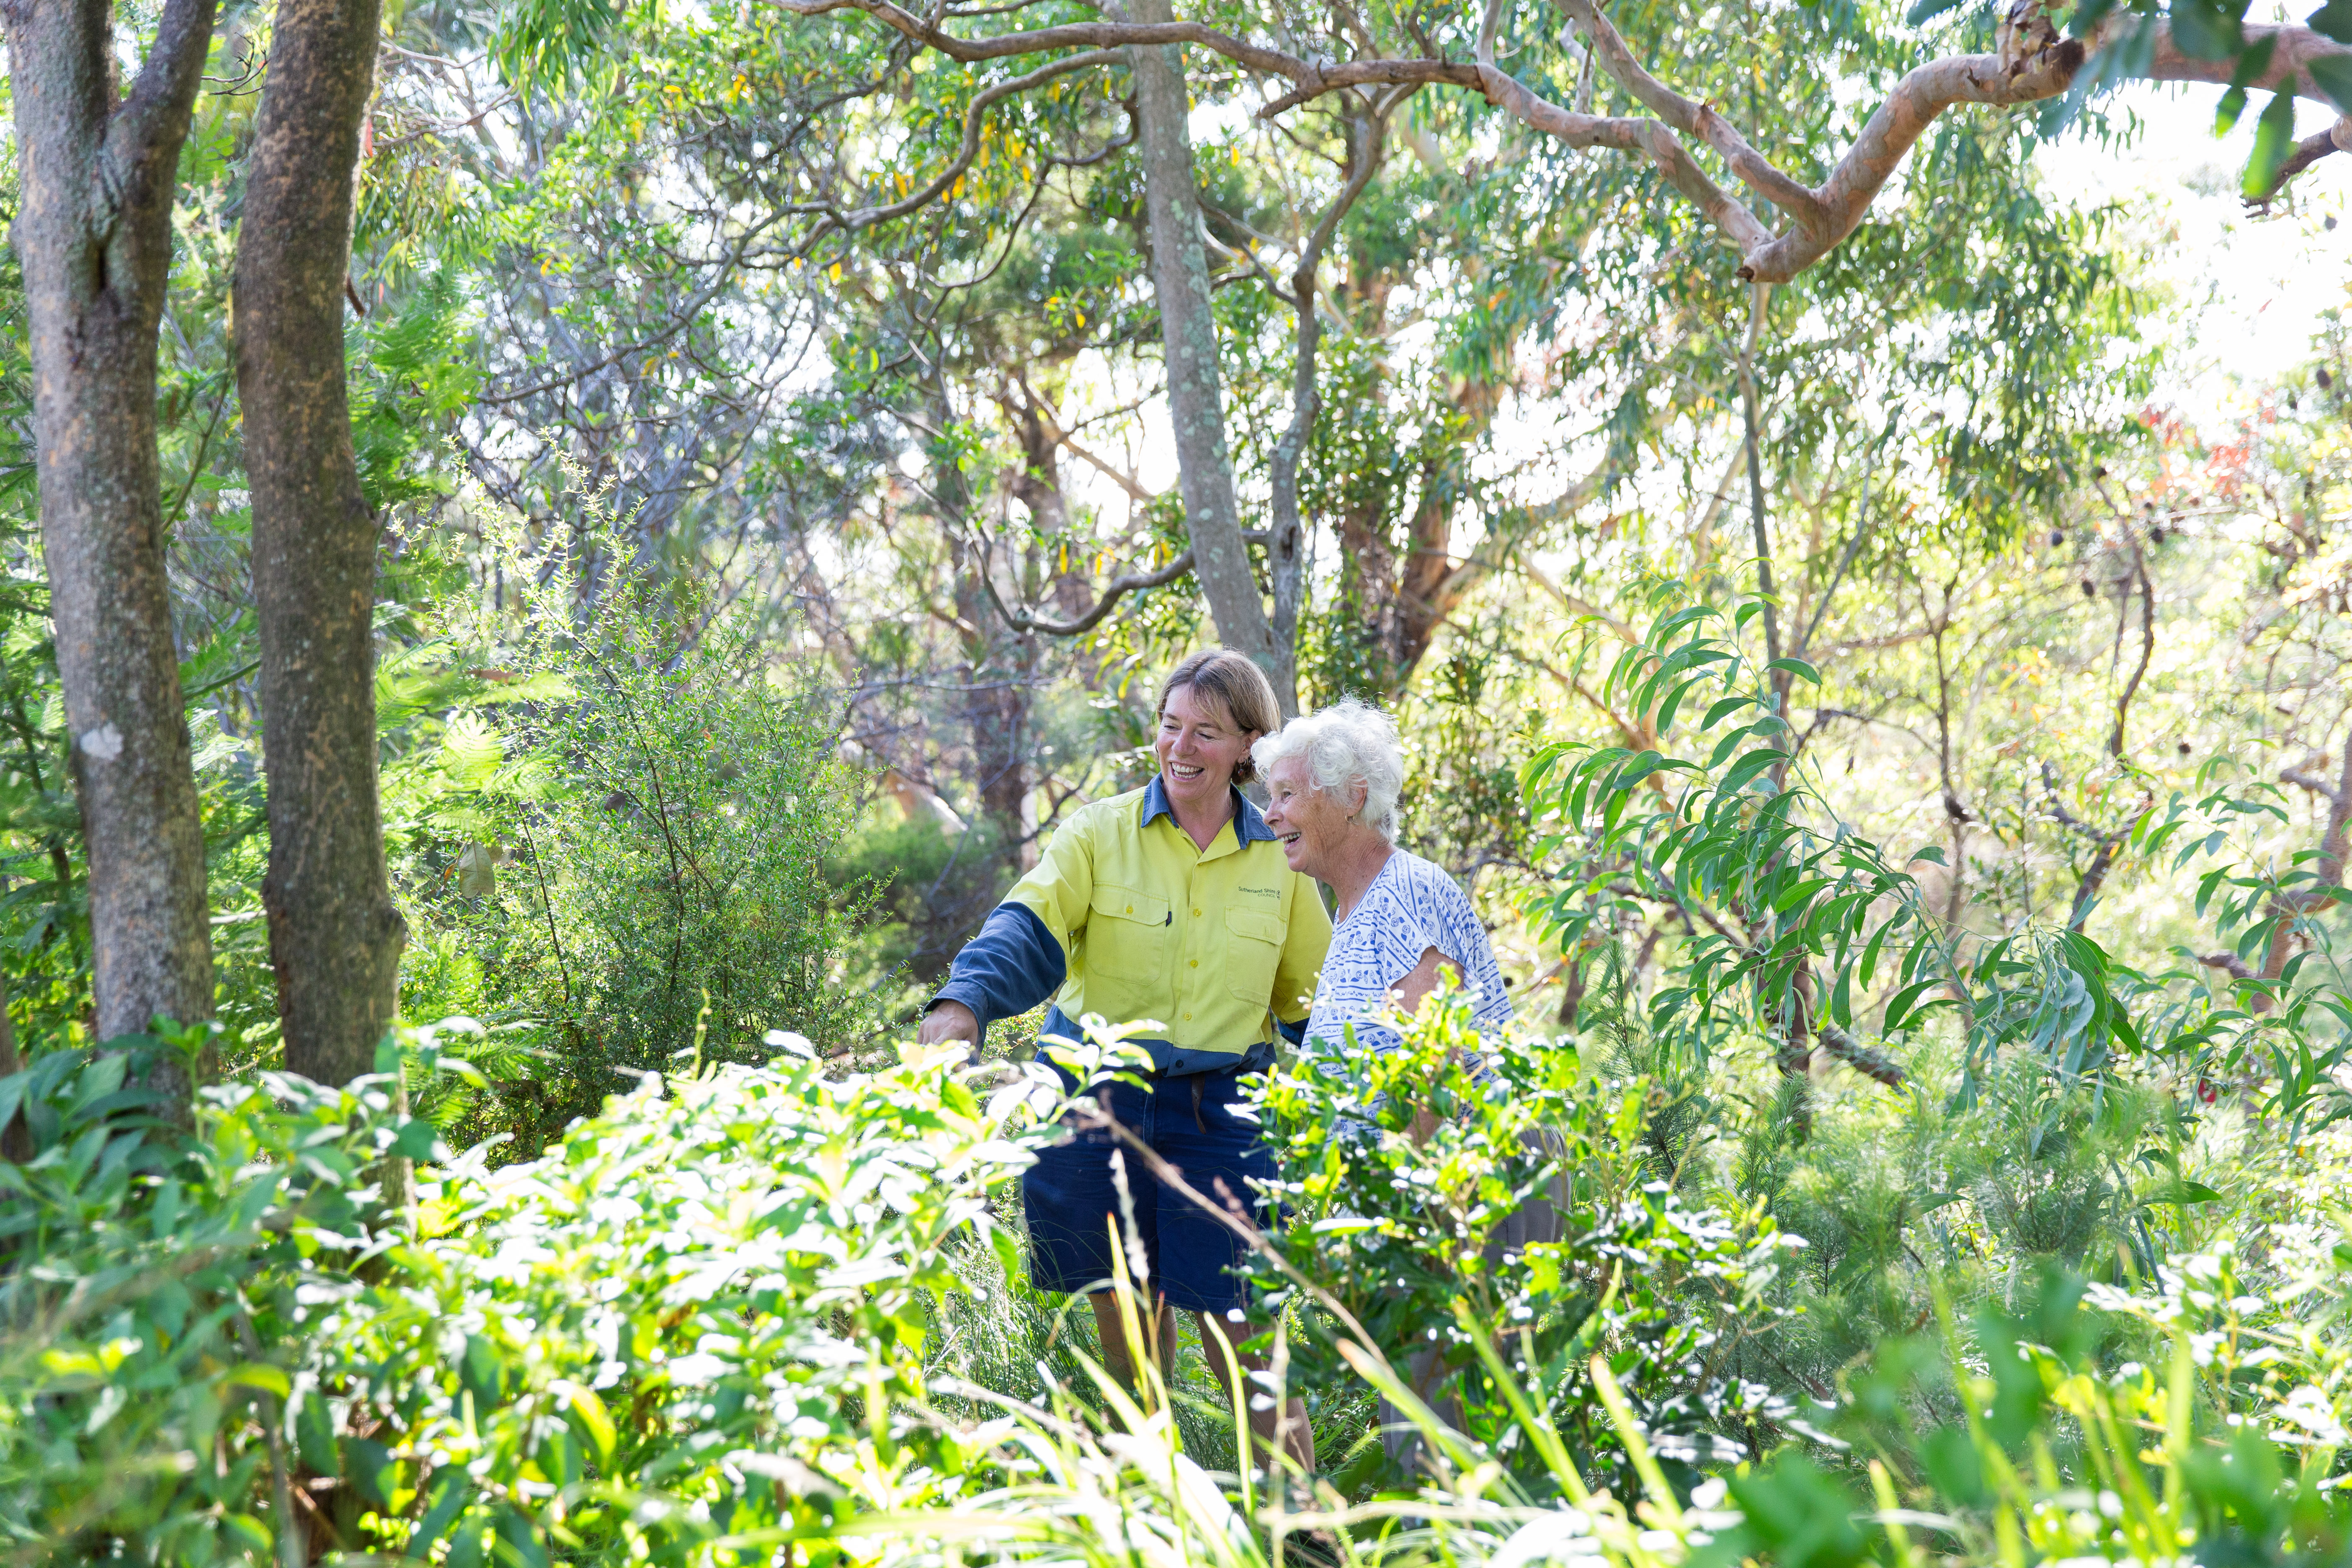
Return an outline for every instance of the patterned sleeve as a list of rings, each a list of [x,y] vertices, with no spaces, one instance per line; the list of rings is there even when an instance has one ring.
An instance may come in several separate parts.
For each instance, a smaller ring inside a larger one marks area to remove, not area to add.
[[[1481,1027],[1500,1027],[1510,1020],[1513,1011],[1488,936],[1465,889],[1441,868],[1427,866],[1420,869],[1418,891],[1426,911],[1420,923],[1428,938],[1425,947],[1433,947],[1458,970],[1462,984],[1476,992],[1475,1014]]]
[[[1409,882],[1392,891],[1376,926],[1381,962],[1381,989],[1384,993],[1399,984],[1418,966],[1425,952],[1434,946],[1444,952],[1445,944],[1437,940],[1436,922],[1430,920],[1422,888]]]
[[[1442,907],[1442,918],[1436,921],[1435,940],[1431,942],[1459,970],[1466,981],[1474,981],[1481,966],[1479,961],[1486,946],[1484,931],[1467,895],[1451,877],[1445,877],[1438,895]]]

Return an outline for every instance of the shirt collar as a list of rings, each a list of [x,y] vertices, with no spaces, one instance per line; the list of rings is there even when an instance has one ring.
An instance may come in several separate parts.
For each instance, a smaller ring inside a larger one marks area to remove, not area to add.
[[[1276,837],[1267,826],[1260,810],[1236,787],[1232,790],[1234,810],[1234,824],[1239,844],[1244,846],[1256,841],[1274,842]],[[1141,826],[1149,827],[1155,818],[1165,816],[1173,823],[1174,816],[1161,777],[1155,773],[1146,787],[1141,806]]]

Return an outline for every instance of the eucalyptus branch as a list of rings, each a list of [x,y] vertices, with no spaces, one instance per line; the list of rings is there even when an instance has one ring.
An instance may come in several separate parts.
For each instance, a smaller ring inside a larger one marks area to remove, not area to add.
[[[2110,755],[2120,762],[2125,751],[2127,720],[2130,707],[2152,662],[2156,641],[2156,594],[2147,570],[2144,552],[2136,542],[2132,547],[2132,564],[2136,581],[2127,583],[2121,615],[2127,615],[2131,586],[2138,587],[2142,600],[2142,650],[2135,670],[2116,700],[2115,721],[2109,742]]]
[[[1196,23],[1085,22],[974,38],[945,32],[940,16],[919,17],[890,0],[772,0],[788,12],[812,17],[848,9],[870,14],[908,39],[967,63],[1070,48],[1103,50],[1135,45],[1193,45],[1291,86],[1256,111],[1269,119],[1335,91],[1370,85],[1443,85],[1475,90],[1528,127],[1580,149],[1608,148],[1645,157],[1741,253],[1740,277],[1759,283],[1788,282],[1819,261],[1853,232],[1914,145],[1938,116],[1958,104],[2003,108],[2047,100],[2069,91],[2089,61],[2105,50],[2123,77],[2162,82],[2230,83],[2237,62],[2199,58],[2179,47],[2167,21],[2129,12],[2110,16],[2089,40],[2063,37],[2039,4],[2027,0],[2002,21],[1993,53],[1943,56],[1904,75],[1822,183],[1811,186],[1769,161],[1713,105],[1687,99],[1652,75],[1593,0],[1562,0],[1573,27],[1586,41],[1589,63],[1608,75],[1652,116],[1599,116],[1556,103],[1540,96],[1493,62],[1503,16],[1501,0],[1482,6],[1475,60],[1380,58],[1368,34],[1355,39],[1364,57],[1343,62],[1310,59]],[[2308,26],[2253,25],[2243,27],[2244,56],[2267,61],[2242,88],[2328,101],[2308,68],[2318,58],[2352,57],[2352,50]],[[1788,216],[1788,226],[1777,232],[1701,169],[1684,142],[1685,136],[1705,144],[1756,195]],[[2328,151],[2306,142],[2290,163],[2299,171]]]
[[[1274,449],[1270,463],[1271,538],[1268,553],[1275,595],[1275,636],[1284,647],[1292,642],[1307,585],[1298,493],[1300,462],[1322,408],[1315,376],[1322,324],[1317,307],[1318,275],[1325,248],[1382,163],[1387,117],[1416,89],[1408,86],[1386,94],[1370,112],[1349,117],[1345,127],[1350,152],[1349,178],[1313,226],[1298,252],[1288,300],[1297,314],[1291,420]]]
[[[1116,21],[1074,24],[969,39],[942,31],[935,19],[920,18],[889,0],[770,0],[792,14],[811,18],[845,9],[866,12],[908,38],[966,64],[1071,47],[1108,49],[1137,46],[1195,44],[1259,73],[1285,77],[1296,85],[1286,100],[1276,100],[1285,109],[1351,86],[1441,81],[1462,87],[1479,86],[1478,70],[1468,64],[1433,59],[1373,59],[1345,63],[1312,61],[1192,22],[1139,23]],[[1281,110],[1271,106],[1259,113],[1266,118]]]
[[[2064,827],[2093,841],[2093,862],[2081,878],[2069,910],[2068,930],[2082,931],[2116,858],[2131,833],[2131,825],[2106,831],[2075,817],[2064,805],[2059,795],[2059,779],[2054,766],[2045,759],[2041,771],[2051,814]],[[2134,815],[2135,820],[2151,805],[2152,798],[2144,798]]]
[[[2245,197],[2245,205],[2251,208],[2265,208],[2281,192],[2289,181],[2330,154],[2344,150],[2352,141],[2352,120],[2339,119],[2333,125],[2301,141],[2293,153],[2284,162],[2260,195]]]
[[[1066,57],[1022,76],[994,85],[975,95],[967,109],[959,152],[947,167],[924,186],[898,201],[882,205],[857,209],[841,216],[836,221],[845,230],[856,231],[908,215],[928,205],[959,180],[976,160],[987,110],[1003,100],[1029,90],[1069,72],[1095,66],[1124,63],[1124,55],[1117,49],[1102,48]]]
[[[1193,569],[1194,556],[1190,547],[1153,571],[1126,574],[1105,585],[1097,603],[1085,613],[1066,620],[1052,620],[1028,610],[1016,610],[1007,605],[996,586],[991,564],[992,546],[984,532],[973,530],[980,545],[977,574],[993,607],[1008,626],[1019,633],[1039,633],[1057,637],[1079,636],[1098,625],[1123,596],[1171,583]]]

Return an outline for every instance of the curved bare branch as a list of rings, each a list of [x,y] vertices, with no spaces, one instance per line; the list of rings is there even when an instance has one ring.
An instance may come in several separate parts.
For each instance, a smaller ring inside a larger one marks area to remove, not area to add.
[[[2250,195],[2244,198],[2249,208],[2261,208],[2275,199],[2289,181],[2326,157],[2352,146],[2352,119],[2339,118],[2331,127],[2302,140],[2259,195]]]
[[[929,204],[965,174],[977,158],[987,110],[1001,100],[1028,90],[1055,78],[1087,67],[1122,62],[1124,56],[1117,49],[1094,49],[1062,58],[1020,77],[995,84],[975,95],[967,110],[958,154],[933,180],[898,202],[845,214],[838,222],[843,228],[855,231],[907,216]]]
[[[1609,148],[1646,157],[1741,253],[1740,277],[1759,283],[1788,282],[1819,261],[1859,226],[1875,196],[1936,118],[1958,104],[2013,108],[2064,94],[2100,49],[2125,47],[2146,61],[2128,74],[2158,82],[2227,84],[2235,62],[2198,59],[2179,47],[2164,20],[2129,13],[2109,17],[2091,42],[2063,37],[2037,0],[2012,0],[1993,53],[1944,57],[1905,74],[1821,185],[1811,186],[1766,160],[1714,106],[1685,98],[1651,74],[1592,0],[1562,0],[1600,68],[1655,118],[1592,115],[1551,103],[1493,63],[1493,46],[1502,5],[1491,3],[1482,16],[1477,61],[1368,58],[1344,62],[1310,60],[1196,23],[1086,22],[977,38],[960,37],[889,0],[772,0],[793,14],[812,17],[841,10],[865,11],[908,38],[968,63],[1067,48],[1181,43],[1208,49],[1254,72],[1286,79],[1292,87],[1256,111],[1266,119],[1332,92],[1361,85],[1442,84],[1475,90],[1532,129],[1580,148]],[[2269,46],[2269,65],[2244,87],[2329,102],[2308,69],[2315,58],[2352,57],[2352,49],[2303,25],[2255,25],[2243,28],[2249,52]],[[1697,164],[1682,138],[1703,142],[1748,188],[1788,216],[1788,227],[1775,232]],[[2305,144],[2296,167],[2305,166],[2326,151]]]
[[[989,563],[987,543],[983,535],[978,575],[994,608],[1006,625],[1017,633],[1038,633],[1056,637],[1080,636],[1100,623],[1125,595],[1167,584],[1192,569],[1194,553],[1189,547],[1162,566],[1151,571],[1123,574],[1105,585],[1097,603],[1084,614],[1067,620],[1052,620],[1029,610],[1015,610],[1007,605],[996,586]]]

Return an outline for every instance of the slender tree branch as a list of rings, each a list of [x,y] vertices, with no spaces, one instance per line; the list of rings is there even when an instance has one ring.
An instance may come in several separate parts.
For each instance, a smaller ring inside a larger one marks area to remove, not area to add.
[[[1710,104],[1690,100],[1653,77],[1592,0],[1563,0],[1572,25],[1588,43],[1591,60],[1655,118],[1596,116],[1546,100],[1492,61],[1501,5],[1483,7],[1475,63],[1439,58],[1363,58],[1344,63],[1308,59],[1196,23],[1086,23],[974,38],[961,37],[887,0],[772,0],[803,17],[854,9],[874,16],[907,38],[969,63],[1065,48],[1103,49],[1137,44],[1191,44],[1292,85],[1256,111],[1267,119],[1334,91],[1368,85],[1440,84],[1475,90],[1531,128],[1579,148],[1609,148],[1644,156],[1740,251],[1740,276],[1762,283],[1788,282],[1817,262],[1860,225],[1874,197],[1935,119],[1957,104],[2011,108],[2065,93],[2096,51],[2116,48],[2128,76],[2160,82],[2228,83],[2236,62],[2199,59],[2178,47],[2168,22],[2130,12],[2111,16],[2090,42],[2063,37],[2039,5],[2024,5],[2001,24],[1995,52],[1931,59],[1904,75],[1820,186],[1808,185],[1769,162]],[[2244,88],[2329,101],[2307,68],[2314,59],[2352,53],[2309,26],[2254,25],[2242,29],[2248,49],[2270,47],[2269,66]],[[1684,144],[1684,135],[1704,143],[1755,194],[1789,216],[1789,227],[1777,233],[1700,168]],[[2305,143],[2298,168],[2326,154]]]
[[[975,95],[967,109],[958,154],[933,180],[901,200],[883,205],[858,209],[842,216],[839,226],[854,232],[900,217],[922,208],[953,184],[976,161],[987,110],[1004,99],[1024,92],[1063,75],[1087,67],[1125,63],[1123,52],[1115,48],[1098,48],[1066,57],[1022,76],[992,85]]]
[[[635,353],[658,346],[699,320],[702,311],[731,279],[756,240],[788,215],[780,210],[748,226],[713,273],[712,279],[673,313],[668,323],[652,334],[619,347],[586,365],[523,388],[495,395],[478,396],[477,403],[492,405],[510,404],[578,383]]]
[[[1573,25],[1585,36],[1597,64],[1672,130],[1704,140],[1758,194],[1786,210],[1804,232],[1818,233],[1831,221],[1818,195],[1769,163],[1712,106],[1685,99],[1656,80],[1636,59],[1625,42],[1592,0],[1567,0],[1564,7]]]
[[[2142,602],[2143,637],[2140,657],[2134,672],[2116,700],[2115,725],[2109,742],[2110,755],[2119,761],[2124,757],[2127,718],[2130,707],[2152,661],[2156,640],[2155,621],[2156,607],[2154,590],[2147,567],[2144,552],[2136,544],[2131,548],[2135,579]],[[2125,614],[2128,611],[2129,592],[2126,588]]]
[[[2222,970],[2240,982],[2256,977],[2253,969],[2232,952],[2218,952],[2213,953],[2200,955],[2197,962],[2203,966]]]
[[[1318,274],[1325,250],[1338,227],[1382,163],[1387,115],[1416,89],[1407,87],[1389,94],[1369,113],[1349,116],[1343,125],[1349,149],[1349,175],[1340,191],[1320,216],[1298,251],[1288,300],[1297,314],[1291,420],[1272,453],[1270,468],[1271,539],[1268,553],[1274,589],[1274,632],[1278,646],[1292,644],[1305,592],[1304,531],[1299,513],[1298,467],[1322,407],[1315,376],[1322,324],[1317,307]]]
[[[2303,140],[2282,165],[2261,195],[2246,196],[2245,205],[2251,208],[2263,208],[2277,196],[2288,182],[2326,156],[2345,149],[2346,140],[2352,140],[2352,121],[2339,119],[2335,124]]]
[[[1835,594],[1853,563],[1868,534],[1870,500],[1877,459],[1887,438],[1892,436],[1900,415],[1900,408],[1889,419],[1887,426],[1871,454],[1871,466],[1865,471],[1853,533],[1829,584],[1792,651],[1798,658],[1807,658],[1814,638],[1827,615]]]
[[[2118,854],[2130,834],[2129,825],[2114,830],[2101,829],[2074,816],[2062,802],[2058,774],[2053,764],[2045,759],[2041,769],[2050,813],[2063,826],[2091,840],[2094,846],[2093,862],[2081,877],[2070,908],[2068,928],[2082,931]],[[2144,813],[2151,802],[2144,799],[2137,811]]]
[[[920,18],[889,0],[770,0],[782,9],[807,18],[851,8],[871,15],[905,37],[967,64],[1069,47],[1114,48],[1133,46],[1192,45],[1209,49],[1256,72],[1286,78],[1295,84],[1297,103],[1352,86],[1441,81],[1474,89],[1481,84],[1475,66],[1435,59],[1375,59],[1339,64],[1309,60],[1192,22],[1139,23],[1120,22],[1079,23],[976,38],[961,37],[941,30],[937,21]]]
[[[1053,620],[1026,610],[1015,610],[1007,605],[997,589],[990,565],[991,547],[986,536],[974,531],[980,543],[978,574],[990,600],[1006,625],[1016,632],[1064,637],[1080,636],[1101,622],[1123,595],[1167,584],[1193,569],[1193,552],[1189,547],[1162,566],[1152,571],[1123,574],[1106,584],[1097,602],[1085,613],[1066,620]]]

